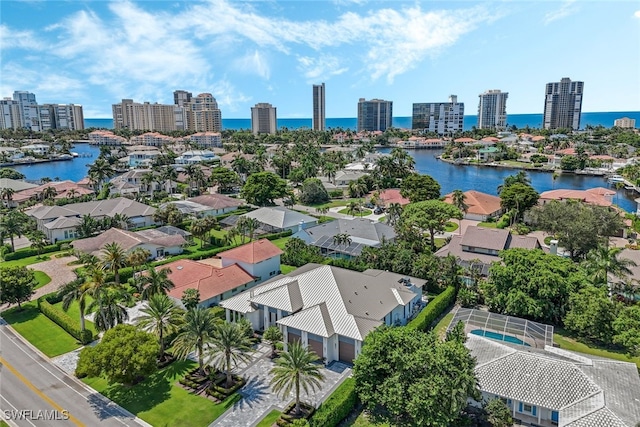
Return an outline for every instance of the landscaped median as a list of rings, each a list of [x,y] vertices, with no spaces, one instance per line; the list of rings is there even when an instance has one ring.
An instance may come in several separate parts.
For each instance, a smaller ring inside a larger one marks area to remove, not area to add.
[[[189,361],[175,362],[151,375],[141,382],[133,386],[115,385],[109,385],[104,378],[82,378],[83,382],[143,420],[155,426],[167,425],[170,420],[182,426],[189,427],[200,427],[208,425],[220,416],[242,397],[235,393],[220,403],[216,403],[204,397],[189,392],[179,385],[178,381],[195,368],[196,363]]]

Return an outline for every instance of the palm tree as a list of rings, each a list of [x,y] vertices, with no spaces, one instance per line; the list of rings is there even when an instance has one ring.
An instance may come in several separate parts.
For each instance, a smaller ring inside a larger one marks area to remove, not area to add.
[[[39,230],[35,230],[29,234],[29,239],[31,242],[31,248],[35,249],[40,257],[42,251],[45,247],[47,243],[47,237],[43,231]]]
[[[191,233],[195,236],[201,240],[201,249],[203,248],[204,242],[204,236],[205,236],[207,232],[206,225],[203,219],[197,219],[192,222],[190,229]]]
[[[138,283],[136,279],[137,268],[147,263],[147,262],[151,256],[151,252],[148,250],[140,247],[135,249],[128,255],[127,260],[127,264],[133,268],[133,276],[134,286],[139,290],[137,291],[142,292],[142,289],[137,287]]]
[[[119,269],[126,266],[127,260],[127,256],[125,252],[119,244],[115,242],[111,242],[104,245],[102,249],[103,254],[102,259],[103,264],[105,268],[111,271],[114,275],[116,285],[120,285],[119,276]]]
[[[465,214],[467,213],[469,206],[465,203],[466,197],[463,191],[459,189],[453,191],[452,196],[453,205],[459,209]],[[459,234],[461,234],[461,218],[459,221]]]
[[[89,312],[95,310],[95,314],[94,323],[96,328],[101,331],[105,331],[128,320],[128,314],[126,308],[122,303],[130,301],[131,295],[125,289],[118,287],[105,286],[94,289],[92,293],[93,300],[88,308]]]
[[[386,216],[386,221],[391,227],[395,226],[398,222],[401,216],[403,208],[399,203],[391,203],[388,207],[386,211],[387,215]]]
[[[143,173],[140,179],[141,183],[145,186],[145,192],[149,193],[149,190],[153,190],[152,184],[154,183],[155,179],[153,172],[149,171],[144,173]]]
[[[367,192],[367,185],[362,181],[360,180],[350,181],[348,188],[349,193],[350,197],[360,197],[364,196]]]
[[[158,337],[160,348],[159,358],[162,359],[165,352],[165,336],[175,332],[178,328],[182,321],[182,312],[172,300],[166,294],[155,294],[150,297],[147,308],[140,309],[142,314],[137,320],[137,324],[141,329],[154,334]]]
[[[174,168],[170,166],[166,166],[163,170],[161,174],[161,175],[163,179],[166,183],[169,190],[167,191],[171,191],[172,187],[171,182],[176,181],[178,176],[177,172]]]
[[[89,169],[89,176],[94,180],[97,185],[97,189],[99,192],[102,188],[102,184],[106,179],[115,175],[115,171],[106,159],[102,158],[98,158],[91,166]]]
[[[224,322],[216,326],[213,335],[206,353],[214,367],[226,373],[226,388],[230,388],[233,384],[232,375],[233,366],[237,366],[240,362],[246,362],[250,360],[251,342],[249,338],[244,332],[240,324]]]
[[[43,190],[41,194],[41,198],[42,200],[53,199],[57,194],[57,192],[55,188],[51,186],[46,186]]]
[[[57,294],[62,297],[62,307],[64,311],[68,310],[70,306],[74,301],[78,302],[80,317],[80,325],[81,331],[85,331],[85,314],[87,307],[87,297],[89,294],[91,289],[88,285],[88,283],[81,279],[70,282],[60,287]]]
[[[113,226],[126,230],[133,226],[133,224],[131,220],[126,214],[125,214],[118,213],[114,214],[113,218],[111,218]]]
[[[67,191],[66,196],[68,198],[75,199],[75,197],[79,195],[78,191],[76,189],[72,188],[71,189]]]
[[[358,214],[362,212],[362,206],[360,202],[358,201],[351,201],[347,206],[347,212],[353,216],[355,217],[357,213]]]
[[[301,387],[308,395],[310,389],[314,390],[321,387],[321,381],[325,379],[317,363],[319,357],[297,341],[288,345],[288,351],[283,353],[276,363],[276,366],[269,371],[273,376],[270,384],[273,390],[276,394],[282,394],[283,398],[287,398],[292,390],[295,394],[295,414],[300,415],[301,408],[300,403],[300,391]]]
[[[97,231],[99,227],[97,221],[92,217],[88,214],[86,214],[81,217],[81,221],[76,227],[76,231],[81,238],[90,237]]]
[[[352,239],[350,235],[346,233],[337,233],[333,238],[333,244],[339,247],[343,245],[347,247],[352,243]]]
[[[167,292],[175,287],[174,283],[170,280],[168,276],[171,272],[170,268],[163,268],[159,270],[155,268],[151,267],[147,270],[147,274],[143,275],[140,281],[141,282],[140,286],[143,287],[142,297],[145,299],[150,299],[152,295],[161,294],[166,294]]]
[[[260,227],[260,223],[257,219],[245,216],[241,216],[236,223],[236,227],[239,233],[242,237],[242,242],[244,245],[244,238],[245,236],[249,238],[249,241],[252,241],[254,236],[255,231]]]
[[[12,199],[12,198],[15,191],[13,188],[5,187],[0,190],[0,200],[5,200],[6,198],[7,206]]]
[[[197,354],[200,372],[204,374],[204,350],[212,339],[215,332],[216,324],[216,320],[209,309],[197,307],[186,312],[181,330],[177,336],[173,343],[174,354],[179,358],[185,360],[191,352],[195,350]]]
[[[0,217],[0,234],[3,236],[9,236],[10,239],[12,252],[15,252],[14,237],[21,237],[24,232],[28,229],[28,217],[22,212],[15,210],[11,210]]]
[[[591,281],[596,285],[607,285],[609,272],[622,280],[632,273],[629,267],[637,266],[635,262],[626,258],[619,258],[619,254],[622,252],[623,248],[613,247],[615,248],[608,248],[604,246],[600,246],[588,252],[585,262],[585,267],[590,276]]]

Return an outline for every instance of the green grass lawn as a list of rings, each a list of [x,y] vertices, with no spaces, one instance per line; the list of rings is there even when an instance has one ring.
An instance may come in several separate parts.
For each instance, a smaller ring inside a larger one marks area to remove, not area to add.
[[[36,289],[40,288],[51,282],[51,277],[50,277],[45,273],[41,271],[34,271],[34,276],[38,283],[36,287],[34,288]]]
[[[451,222],[447,222],[445,226],[445,231],[448,232],[452,232],[458,229],[458,223],[453,222],[449,221]]]
[[[289,265],[281,264],[280,269],[282,274],[287,274],[294,270],[298,268],[298,267],[293,266]]]
[[[2,312],[1,315],[17,332],[33,345],[49,357],[53,357],[65,353],[69,352],[81,347],[81,344],[73,337],[39,311],[35,301],[23,304],[23,310],[18,312],[17,307]]]
[[[178,385],[177,381],[196,365],[193,361],[178,361],[150,376],[140,383],[131,387],[120,385],[109,385],[104,378],[84,378],[82,381],[137,416],[156,427],[163,426],[170,426],[201,427],[209,424],[216,419],[242,397],[237,393],[231,396],[220,404],[216,404],[204,397],[192,394]]]
[[[480,222],[478,225],[479,227],[490,228],[497,228],[497,222]]]
[[[58,252],[49,253],[39,256],[33,256],[17,260],[7,261],[2,261],[2,268],[8,267],[21,266],[25,266],[35,264],[52,259],[56,255],[67,251],[60,251]]]
[[[336,199],[338,200],[333,200],[329,202],[320,204],[316,204],[306,205],[317,209],[326,208],[330,208],[342,206],[346,206],[350,201],[362,201],[362,199]]]
[[[355,217],[364,217],[372,214],[372,211],[368,209],[364,208],[362,209],[356,213]],[[349,209],[350,208],[346,208],[339,211],[337,212],[339,213],[354,216]]]
[[[453,318],[453,312],[451,312],[451,308],[450,308],[448,313],[444,316],[442,318],[436,325],[433,330],[434,330],[437,335],[442,338],[444,338],[446,333],[446,330],[450,323]]]
[[[386,223],[386,216],[383,216],[379,218],[378,221],[378,222],[382,223]]]
[[[446,241],[446,239],[442,238],[435,238],[434,241],[436,249],[436,250],[441,248],[447,244]]]
[[[279,248],[283,250],[285,249],[286,242],[287,243],[290,239],[291,237],[289,236],[287,237],[286,237],[278,239],[271,241],[271,242]]]
[[[554,331],[554,343],[563,349],[596,356],[634,363],[640,368],[640,356],[632,357],[627,356],[624,352],[615,350],[593,347],[578,341],[574,338],[566,331],[561,328],[556,327]]]
[[[367,414],[364,410],[361,410],[357,417],[353,420],[346,421],[344,424],[345,427],[390,427],[390,425],[386,423],[376,423],[370,420]]]
[[[77,301],[73,301],[66,312],[73,320],[77,321],[79,326],[80,320],[80,314],[79,305]],[[85,319],[85,328],[91,330],[95,335],[97,332],[93,323]],[[88,308],[92,301],[91,297],[87,296],[86,303],[86,307]],[[62,311],[64,311],[62,307],[63,303],[60,302],[53,305],[58,308]]]
[[[0,427],[9,427],[9,426],[5,421],[1,420],[0,421]]]
[[[281,412],[277,410],[273,410],[265,416],[256,426],[257,427],[271,427],[276,421],[279,417],[281,413]]]

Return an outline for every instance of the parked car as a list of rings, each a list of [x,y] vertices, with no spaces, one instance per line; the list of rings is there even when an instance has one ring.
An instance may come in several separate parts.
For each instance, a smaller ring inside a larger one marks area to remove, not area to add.
[[[373,212],[375,215],[379,215],[383,213],[384,211],[384,209],[380,207],[376,207]]]

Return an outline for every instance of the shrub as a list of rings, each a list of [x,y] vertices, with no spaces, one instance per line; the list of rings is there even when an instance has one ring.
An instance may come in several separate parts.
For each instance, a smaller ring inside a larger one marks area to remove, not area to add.
[[[330,190],[328,193],[330,198],[342,198],[344,195],[344,191],[342,190]]]
[[[213,316],[213,317],[218,318],[224,321],[226,320],[226,310],[223,308],[219,306],[215,306],[210,309]]]
[[[48,302],[45,298],[42,297],[37,300],[38,307],[43,314],[83,344],[87,344],[93,341],[93,334],[90,330],[86,329],[83,332],[78,325],[71,317]]]
[[[444,310],[453,304],[456,298],[456,288],[450,285],[447,289],[437,296],[411,321],[407,325],[408,328],[422,331],[428,331],[432,323],[441,315]]]
[[[358,402],[358,398],[355,388],[355,381],[353,377],[349,377],[339,387],[335,389],[328,398],[318,409],[309,420],[311,427],[335,427],[345,418],[349,415]]]
[[[14,252],[8,253],[4,256],[5,261],[9,261],[23,259],[29,257],[40,255],[44,254],[59,251],[59,247],[56,243],[55,245],[50,245],[46,246],[42,249],[39,254],[37,250],[30,248],[26,248],[20,249]]]

